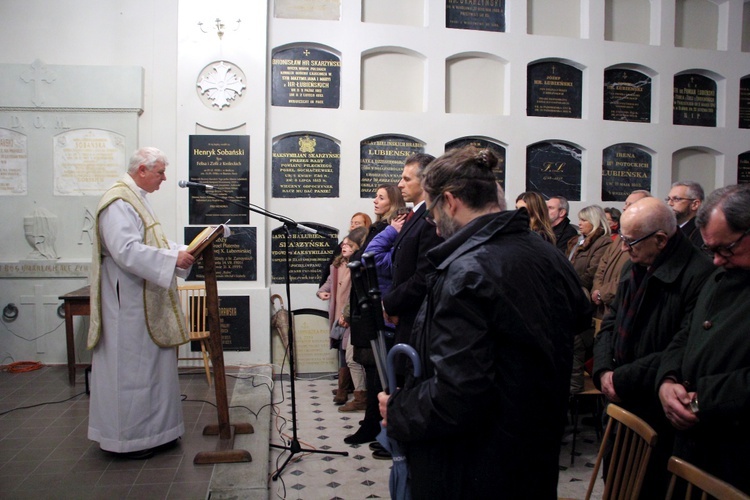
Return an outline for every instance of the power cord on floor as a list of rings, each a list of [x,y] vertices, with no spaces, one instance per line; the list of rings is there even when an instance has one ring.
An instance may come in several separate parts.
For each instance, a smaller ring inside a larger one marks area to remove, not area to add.
[[[0,412],[0,416],[19,410],[28,409],[46,405],[57,404],[64,403],[81,396],[85,394],[85,391],[63,400],[57,401],[45,402],[39,403],[32,405],[19,407]]]
[[[2,370],[11,373],[23,373],[33,371],[40,369],[44,366],[41,362],[35,361],[18,361],[5,366]]]

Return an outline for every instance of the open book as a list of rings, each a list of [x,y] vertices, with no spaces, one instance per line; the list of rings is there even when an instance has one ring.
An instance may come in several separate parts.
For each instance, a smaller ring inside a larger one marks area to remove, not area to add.
[[[231,219],[228,219],[224,224],[208,226],[201,231],[189,244],[186,251],[195,256],[200,254],[208,245],[214,241],[221,235],[226,237],[231,233],[227,225]]]

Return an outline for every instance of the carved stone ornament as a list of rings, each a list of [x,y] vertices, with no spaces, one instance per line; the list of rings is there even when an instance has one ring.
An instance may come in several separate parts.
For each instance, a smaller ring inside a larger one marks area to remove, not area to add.
[[[241,69],[231,63],[223,61],[218,61],[208,65],[200,72],[197,82],[197,87],[199,96],[204,104],[210,108],[218,107],[219,111],[225,107],[229,107],[234,103],[238,102],[242,97],[242,92],[246,87],[245,82],[245,76]]]

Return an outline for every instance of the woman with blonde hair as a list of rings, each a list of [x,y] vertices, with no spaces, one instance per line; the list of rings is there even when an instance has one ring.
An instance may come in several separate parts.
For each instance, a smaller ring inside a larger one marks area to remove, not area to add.
[[[610,244],[610,228],[604,210],[599,205],[590,205],[578,212],[580,236],[571,240],[568,246],[569,258],[580,279],[582,285],[589,297],[599,262]],[[577,393],[583,389],[585,361],[593,355],[593,341],[594,331],[593,327],[575,336],[573,348],[573,364],[571,376],[571,393]]]
[[[525,207],[529,215],[530,225],[531,229],[542,237],[546,241],[556,245],[556,240],[549,217],[547,207],[544,199],[541,194],[537,192],[529,191],[520,194],[516,201],[516,208]]]

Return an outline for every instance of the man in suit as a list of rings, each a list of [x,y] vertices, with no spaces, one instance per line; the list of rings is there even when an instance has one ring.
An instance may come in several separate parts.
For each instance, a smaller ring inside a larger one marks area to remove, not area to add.
[[[426,276],[434,268],[424,257],[428,250],[438,245],[443,240],[437,235],[435,227],[426,220],[425,196],[421,183],[422,173],[426,166],[433,161],[434,157],[428,154],[416,153],[406,159],[401,181],[397,184],[405,201],[413,203],[413,208],[394,243],[392,259],[392,266],[393,279],[391,291],[382,298],[385,312],[396,326],[395,343],[409,343],[412,325],[426,293]]]
[[[693,181],[679,181],[672,184],[671,190],[665,200],[673,210],[677,219],[677,223],[685,236],[695,245],[700,248],[704,243],[700,232],[695,223],[695,217],[704,199],[704,191],[701,185]]]

